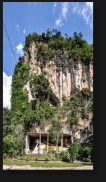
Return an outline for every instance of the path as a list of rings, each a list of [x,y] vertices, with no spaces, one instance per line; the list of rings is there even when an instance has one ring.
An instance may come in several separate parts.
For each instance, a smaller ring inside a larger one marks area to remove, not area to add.
[[[16,165],[11,166],[3,165],[3,170],[93,170],[93,166],[90,166],[86,165],[88,166],[84,165],[86,166],[72,167],[58,167],[60,168],[55,167],[49,168],[35,167],[31,167],[30,165],[20,166],[14,166]]]

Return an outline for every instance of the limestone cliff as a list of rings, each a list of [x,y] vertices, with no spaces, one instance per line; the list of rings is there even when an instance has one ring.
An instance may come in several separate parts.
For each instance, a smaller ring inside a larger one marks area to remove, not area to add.
[[[51,87],[55,96],[59,99],[60,103],[62,103],[62,97],[64,96],[69,97],[73,94],[78,90],[76,89],[81,90],[84,88],[89,88],[90,91],[93,91],[93,64],[91,61],[89,64],[85,64],[81,61],[79,60],[78,59],[76,63],[72,58],[70,60],[65,52],[61,55],[62,56],[58,55],[58,51],[54,53],[56,55],[52,58],[47,60],[46,64],[42,64],[42,60],[38,58],[41,56],[38,54],[38,50],[37,46],[35,42],[32,42],[28,48],[28,49],[24,51],[24,61],[27,62],[27,60],[30,60],[29,65],[30,63],[30,68],[29,75],[33,75],[44,74],[45,76],[49,81]],[[93,115],[90,113],[88,120],[82,119],[81,118],[77,127],[74,127],[74,136],[76,140],[80,140],[80,142],[82,141],[89,136],[92,136],[93,132],[93,128],[92,119]],[[70,134],[71,132],[69,124],[64,121],[63,120],[64,125],[63,132],[64,133]],[[33,100],[30,89],[29,82],[27,82],[27,83],[24,88],[25,88],[29,91],[28,96],[29,94],[29,101],[30,103],[32,99]],[[37,126],[36,129],[37,131]]]
[[[45,65],[42,64],[40,60],[39,62],[38,55],[38,50],[36,44],[33,42],[30,46],[28,50],[24,52],[24,59],[26,63],[28,59],[29,61],[30,59],[30,75],[39,74],[43,73],[48,79],[53,92],[60,102],[62,102],[62,97],[63,95],[67,97],[76,92],[76,89],[82,90],[80,89],[85,88],[89,88],[89,90],[93,91],[93,65],[92,61],[89,65],[86,65],[82,62],[79,60],[76,62],[72,60],[74,59],[69,59],[65,53],[60,56],[58,56],[58,52],[54,54],[56,55],[52,58],[53,59],[47,61]],[[29,94],[29,102],[31,98],[32,100],[32,97],[30,93]]]

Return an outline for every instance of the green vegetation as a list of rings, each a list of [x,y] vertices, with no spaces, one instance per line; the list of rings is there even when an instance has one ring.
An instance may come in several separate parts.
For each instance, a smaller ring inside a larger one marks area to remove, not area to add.
[[[72,163],[76,160],[76,159],[78,152],[78,145],[74,143],[72,143],[69,147],[68,152],[69,150],[70,160]]]
[[[78,159],[81,160],[83,160],[83,158],[87,158],[91,159],[92,162],[92,156],[93,148],[92,144],[86,144],[84,145],[79,147],[78,155]]]
[[[72,95],[70,98],[70,99],[65,98],[63,104],[62,108],[60,108],[61,111],[59,112],[63,113],[61,115],[62,118],[68,117],[67,118],[68,123],[70,123],[71,135],[71,141],[73,144],[74,140],[74,132],[75,134],[74,130],[75,126],[77,126],[79,122],[80,117],[82,119],[87,119],[89,118],[89,114],[91,114],[93,110],[93,94],[89,89],[85,88],[80,91],[79,90],[73,94]]]
[[[33,80],[31,80],[30,86],[34,88],[31,89],[33,97],[35,98],[35,93],[37,93],[37,97],[36,104],[32,110],[32,106],[28,101],[28,97],[24,89],[23,93],[23,88],[25,84],[29,81],[29,62],[25,63],[23,62],[23,58],[19,58],[19,61],[15,68],[14,73],[12,80],[12,91],[11,106],[12,104],[11,110],[4,108],[3,113],[3,151],[4,155],[10,156],[23,155],[25,146],[25,133],[30,130],[33,124],[34,123],[35,123],[41,128],[45,126],[49,121],[52,116],[53,118],[53,114],[55,110],[55,108],[50,106],[49,101],[52,95],[52,91],[49,85],[49,83],[47,79],[42,75],[33,77]]]
[[[5,160],[4,159],[3,164],[6,165],[10,166],[15,165],[19,166],[30,165],[32,167],[49,167],[47,168],[51,167],[49,168],[54,167],[75,167],[87,165],[94,165],[91,163],[85,163],[81,162],[77,163],[72,163],[58,162],[59,163],[55,162],[46,162],[46,164],[44,160],[44,162],[38,162],[34,161],[36,162],[32,162],[26,161],[28,162],[19,161]]]
[[[55,143],[57,152],[58,152],[58,147],[62,133],[62,128],[64,127],[60,121],[66,117],[67,117],[67,122],[71,123],[70,124],[70,128],[72,132],[71,141],[73,144],[74,140],[74,130],[73,132],[74,126],[78,125],[79,119],[81,116],[84,120],[84,118],[88,118],[85,116],[88,116],[92,111],[93,110],[89,109],[89,105],[93,105],[92,102],[92,92],[90,95],[88,93],[88,91],[83,93],[84,92],[80,91],[75,95],[71,96],[69,100],[65,98],[65,100],[62,107],[59,105],[55,107],[50,106],[49,101],[50,100],[44,99],[46,98],[40,100],[40,97],[44,96],[40,93],[37,97],[36,102],[34,110],[33,111],[30,103],[28,107],[20,108],[20,105],[17,111],[5,109],[3,111],[3,147],[4,155],[13,156],[17,155],[21,155],[23,154],[23,150],[25,146],[25,132],[29,130],[32,126],[33,123],[36,123],[40,128],[40,129],[44,128],[47,124],[51,124],[51,127],[49,132],[50,134],[50,138],[51,142]],[[86,101],[86,98],[89,95],[89,96]],[[42,87],[42,83],[41,81],[41,85]]]
[[[81,60],[84,64],[89,64],[92,60],[93,62],[93,46],[88,44],[83,38],[83,37],[82,33],[79,33],[79,34],[76,32],[73,33],[73,37],[68,37],[67,33],[66,35],[65,33],[65,37],[62,36],[60,31],[54,30],[56,29],[50,30],[48,29],[45,34],[44,31],[41,35],[35,34],[37,33],[30,34],[26,37],[25,48],[26,50],[30,46],[32,42],[35,42],[37,46],[38,50],[38,57],[41,62],[45,65],[47,61],[48,61],[53,58],[56,54],[61,57],[61,55],[65,53],[68,57],[70,59],[74,59],[72,60],[77,61]]]
[[[44,43],[40,42],[37,44],[38,51],[37,56],[38,54],[37,58],[38,56],[38,61],[40,61],[45,65],[47,61],[48,60],[52,58],[53,58],[54,54],[54,51],[46,45]],[[40,55],[40,56],[39,57],[39,55]]]
[[[69,164],[70,160],[68,154],[68,152],[62,152],[61,157],[63,162],[68,162]]]
[[[23,156],[25,147],[25,132],[32,130],[33,125],[37,125],[41,130],[50,123],[50,131],[49,131],[51,143],[55,143],[56,147],[56,153],[58,153],[58,148],[62,134],[62,130],[64,126],[61,121],[67,118],[67,122],[70,126],[70,129],[72,133],[71,140],[72,146],[70,146],[69,150],[71,162],[75,160],[77,151],[74,145],[74,127],[78,125],[80,118],[84,119],[88,119],[90,114],[93,110],[93,93],[87,88],[73,92],[69,99],[63,95],[62,99],[63,101],[63,105],[58,104],[54,106],[51,103],[53,92],[50,86],[48,79],[44,75],[43,70],[41,75],[29,75],[30,67],[30,60],[24,62],[24,57],[20,57],[18,62],[15,67],[13,76],[12,77],[12,84],[11,111],[6,108],[3,109],[3,154],[4,158],[9,157]],[[64,38],[60,32],[55,29],[51,31],[48,29],[46,33],[39,35],[37,33],[29,34],[26,38],[25,46],[24,50],[28,50],[28,49],[32,42],[36,43],[38,51],[37,52],[37,60],[41,63],[42,69],[46,65],[47,61],[49,61],[57,57],[55,61],[59,62],[57,58],[61,58],[61,59],[63,64],[64,60],[62,58],[65,54],[68,60],[76,61],[81,60],[83,63],[88,65],[93,59],[93,46],[88,44],[82,37],[81,33],[77,34],[76,31],[71,39],[66,33]],[[92,149],[86,148],[80,150],[78,154],[82,157],[92,157]],[[31,104],[28,101],[28,91],[24,86],[29,82],[31,93],[34,99]],[[67,153],[60,156],[63,161],[68,161]]]
[[[40,102],[42,100],[50,100],[50,99],[52,95],[52,90],[49,85],[49,82],[47,78],[45,78],[45,76],[41,74],[42,75],[38,75],[34,76],[30,82],[30,84],[31,92],[34,98],[37,98],[35,97],[39,98]]]
[[[23,154],[24,140],[24,129],[22,124],[17,123],[17,126],[16,123],[16,119],[17,115],[13,114],[13,112],[9,110],[4,108],[3,111],[3,155],[4,157],[8,156],[12,156],[21,155]]]
[[[24,95],[22,91],[22,90],[24,86],[27,82],[29,78],[29,61],[26,63],[25,64],[22,56],[20,59],[19,57],[19,61],[16,66],[14,72],[12,79],[12,90],[11,105],[11,110],[14,111],[12,110],[16,111],[18,110],[25,109],[22,107],[27,107],[28,103],[27,101],[28,99],[27,95]]]

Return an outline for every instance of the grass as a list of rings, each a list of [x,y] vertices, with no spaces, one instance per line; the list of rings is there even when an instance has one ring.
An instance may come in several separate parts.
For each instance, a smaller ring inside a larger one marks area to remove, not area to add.
[[[45,159],[52,160],[56,160],[54,161],[58,160],[60,160],[56,158],[55,155],[51,155],[53,156],[49,155],[39,154],[40,155],[36,154],[31,155],[33,154],[30,155],[30,154],[27,155],[25,155],[21,157],[15,157],[15,159],[23,160],[24,162],[24,160],[31,161],[36,161],[36,160],[40,161],[44,161]],[[9,160],[7,159],[11,160],[14,159],[12,158],[14,157],[6,159]]]
[[[29,154],[25,156],[25,158],[30,159],[35,159],[44,160],[46,158],[51,159],[51,155],[38,154],[40,155],[36,154],[32,155],[31,153],[31,155]],[[52,155],[52,159],[56,159],[54,155]]]
[[[22,161],[18,161],[4,160],[3,163],[5,165],[11,166],[14,165],[19,166],[30,165],[32,167],[49,167],[47,168],[56,167],[75,167],[87,165],[94,165],[92,163],[88,162],[83,162],[73,163],[59,162],[53,162],[55,161],[51,162],[35,162],[37,161],[33,162],[27,161],[29,162]]]

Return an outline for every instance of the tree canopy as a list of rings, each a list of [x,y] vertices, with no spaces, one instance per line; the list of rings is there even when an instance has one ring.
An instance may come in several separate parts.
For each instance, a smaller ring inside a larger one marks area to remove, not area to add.
[[[80,33],[74,32],[72,37],[68,37],[68,36],[66,33],[63,37],[61,33],[62,32],[55,30],[57,29],[50,30],[48,29],[45,34],[45,32],[44,32],[40,35],[36,34],[38,33],[29,34],[26,38],[25,45],[25,49],[28,49],[32,42],[35,42],[37,46],[38,50],[38,56],[41,55],[40,58],[42,57],[42,61],[45,65],[49,59],[53,58],[55,54],[61,50],[61,51],[66,52],[67,55],[69,59],[73,59],[73,61],[76,61],[81,60],[84,64],[88,64],[93,61],[93,45],[89,45],[86,40],[83,39],[83,35],[80,31]]]

